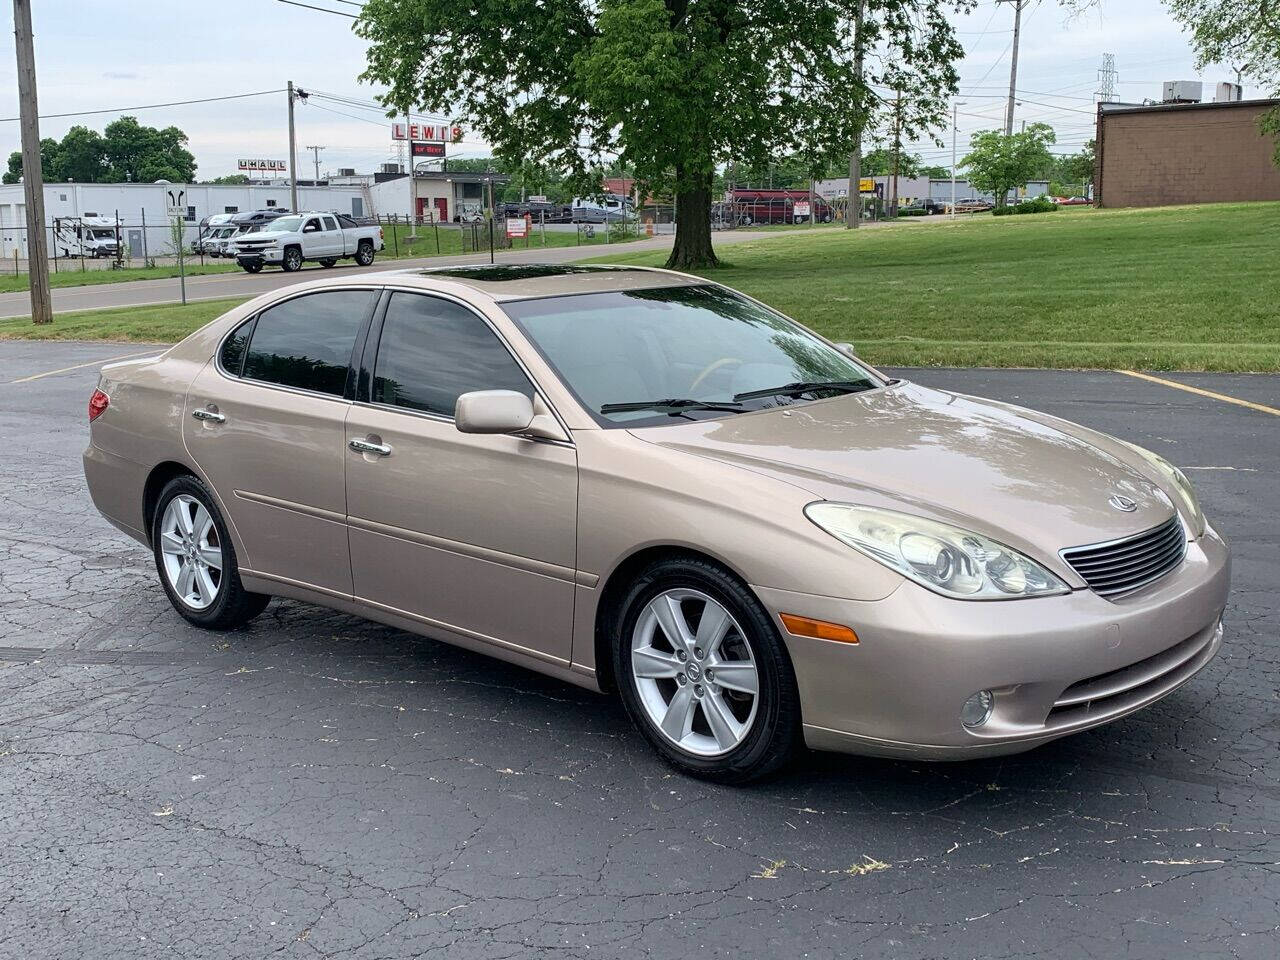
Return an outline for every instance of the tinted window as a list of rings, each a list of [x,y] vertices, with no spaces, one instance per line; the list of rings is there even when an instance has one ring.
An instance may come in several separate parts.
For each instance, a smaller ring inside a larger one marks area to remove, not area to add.
[[[344,392],[347,371],[358,328],[371,307],[374,294],[368,289],[319,293],[292,299],[266,310],[259,316],[245,359],[243,377],[339,396]]]
[[[239,375],[246,348],[253,323],[252,319],[241,324],[224,342],[220,356],[220,361],[224,370],[233,375]]]
[[[337,224],[333,218],[327,216],[323,218],[324,225],[324,229],[328,231],[334,231],[338,229]]]
[[[533,387],[503,344],[480,318],[453,302],[420,295],[396,293],[389,304],[380,339],[374,374],[373,401],[452,416],[458,395],[475,390],[508,389],[533,397]]]
[[[320,229],[320,223],[319,218],[312,218],[307,220],[303,229],[304,232],[318,232]]]

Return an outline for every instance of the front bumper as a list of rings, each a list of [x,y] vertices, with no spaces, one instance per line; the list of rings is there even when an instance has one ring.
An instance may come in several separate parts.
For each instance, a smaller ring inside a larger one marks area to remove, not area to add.
[[[1086,589],[1055,597],[991,602],[949,600],[908,582],[882,601],[862,602],[756,587],[757,595],[775,617],[785,612],[848,625],[859,635],[858,645],[791,636],[776,619],[789,650],[799,685],[806,743],[811,747],[853,753],[929,759],[958,759],[1014,753],[1127,715],[1173,692],[1213,658],[1222,642],[1221,618],[1229,590],[1230,558],[1227,546],[1212,529],[1190,545],[1179,569],[1132,595],[1110,602]],[[965,728],[958,719],[965,700],[980,689],[995,693],[991,718],[979,728]]]
[[[261,250],[235,253],[236,262],[241,266],[250,265],[261,265],[271,263],[281,263],[283,254],[279,248],[266,248]]]

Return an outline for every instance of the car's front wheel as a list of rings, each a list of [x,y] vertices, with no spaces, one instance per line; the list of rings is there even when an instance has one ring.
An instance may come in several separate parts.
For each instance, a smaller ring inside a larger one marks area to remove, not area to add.
[[[257,616],[269,604],[270,596],[246,591],[240,580],[234,548],[219,510],[205,485],[194,476],[181,476],[170,481],[161,492],[152,522],[152,544],[160,580],[171,603],[182,616],[193,624],[210,629],[225,630],[240,626]]]
[[[242,265],[243,269],[250,274],[256,274],[262,271],[262,263],[247,263]]]
[[[698,558],[670,558],[657,561],[639,575],[622,604],[614,650],[614,674],[630,717],[664,758],[687,773],[728,783],[744,782],[770,774],[788,763],[799,741],[800,713],[795,677],[788,654],[768,613],[745,585],[716,565]]]
[[[282,269],[287,272],[295,272],[301,269],[303,262],[303,257],[300,249],[296,247],[289,247],[284,252],[282,262]]]

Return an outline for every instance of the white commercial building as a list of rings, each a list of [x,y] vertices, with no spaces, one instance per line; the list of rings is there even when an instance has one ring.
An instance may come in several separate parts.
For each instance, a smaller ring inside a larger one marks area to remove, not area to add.
[[[171,184],[163,183],[45,183],[44,191],[46,228],[57,218],[103,217],[120,220],[122,243],[131,256],[142,256],[144,248],[153,253],[162,249],[170,233],[165,211],[172,206],[181,209],[189,238],[196,235],[199,224],[211,215],[236,213],[268,208],[290,209],[290,185],[284,178],[278,184],[260,185]],[[298,187],[299,208],[342,212],[357,216],[373,216],[368,177],[341,184]],[[10,258],[16,255],[25,259],[27,248],[24,189],[23,184],[0,185],[0,255]]]

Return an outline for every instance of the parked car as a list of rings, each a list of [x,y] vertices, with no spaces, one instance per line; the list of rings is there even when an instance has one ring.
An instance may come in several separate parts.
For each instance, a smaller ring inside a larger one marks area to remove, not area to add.
[[[973,213],[989,211],[994,209],[994,204],[983,199],[977,198],[958,199],[955,204],[955,213]],[[950,205],[948,202],[947,207],[948,213],[950,210]]]
[[[834,218],[834,209],[820,196],[810,197],[808,190],[734,188],[726,192],[725,203],[732,205],[734,222],[743,226],[808,222],[809,216],[796,216],[794,212],[795,204],[811,203],[812,216],[820,223],[831,223]]]
[[[1060,206],[1091,205],[1092,201],[1086,197],[1076,196],[1064,197],[1053,198],[1054,202]]]
[[[373,263],[376,252],[384,247],[383,229],[378,226],[343,226],[336,213],[308,212],[280,218],[247,236],[237,236],[232,243],[237,263],[248,272],[257,274],[265,265],[278,264],[286,273],[298,270],[305,261],[318,261],[323,267],[332,267],[341,259],[353,259],[363,267]]]
[[[332,607],[499,657],[589,688],[618,692],[638,728],[670,763],[689,773],[735,782],[778,769],[799,745],[925,760],[1010,754],[1129,715],[1181,687],[1219,651],[1229,583],[1229,549],[1205,518],[1186,475],[1153,452],[1043,413],[892,379],[761,303],[699,277],[636,268],[488,265],[328,278],[279,290],[240,305],[161,354],[106,365],[90,400],[85,472],[93,502],[114,525],[152,549],[161,584],[176,612],[196,626],[224,630],[245,625],[277,595]]]

